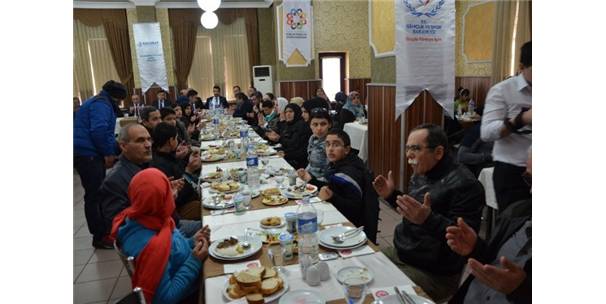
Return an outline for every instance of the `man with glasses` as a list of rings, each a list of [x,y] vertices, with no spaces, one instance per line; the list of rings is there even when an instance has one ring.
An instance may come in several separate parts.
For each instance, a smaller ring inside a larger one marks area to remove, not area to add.
[[[413,129],[406,142],[406,158],[413,171],[406,196],[395,188],[391,170],[387,179],[380,174],[373,183],[376,192],[402,215],[402,222],[395,227],[393,246],[382,250],[412,281],[419,286],[436,302],[444,302],[456,291],[465,259],[449,249],[444,238],[446,227],[455,225],[458,218],[463,218],[475,232],[479,230],[482,210],[485,200],[483,187],[471,172],[463,165],[455,163],[448,151],[447,136],[439,126],[431,124],[423,124]]]

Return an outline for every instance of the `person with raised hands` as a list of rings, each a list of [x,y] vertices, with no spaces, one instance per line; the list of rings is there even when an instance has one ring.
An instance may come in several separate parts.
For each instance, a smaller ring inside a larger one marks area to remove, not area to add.
[[[532,303],[532,235],[531,230],[532,204],[530,198],[513,203],[505,210],[504,210],[493,235],[488,243],[478,237],[477,233],[462,218],[458,218],[457,223],[446,228],[446,236],[447,243],[451,250],[464,257],[468,258],[468,266],[471,274],[464,282],[449,303],[485,303],[489,301],[493,303]],[[526,176],[530,178],[532,170],[532,160],[530,155],[527,163]]]
[[[150,168],[141,171],[134,176],[128,188],[128,194],[132,204],[114,218],[111,233],[111,237],[116,240],[123,253],[134,257],[136,265],[132,280],[132,286],[141,287],[147,303],[177,303],[189,297],[196,298],[199,285],[199,280],[203,261],[208,257],[208,247],[210,243],[210,231],[207,226],[200,230],[191,238],[187,238],[178,230],[171,215],[175,209],[175,205],[169,180],[160,170]]]

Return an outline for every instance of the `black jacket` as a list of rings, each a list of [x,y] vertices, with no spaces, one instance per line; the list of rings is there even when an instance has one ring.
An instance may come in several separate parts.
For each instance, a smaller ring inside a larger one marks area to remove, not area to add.
[[[172,177],[175,179],[183,178],[186,173],[184,169],[183,163],[176,159],[175,152],[169,153],[154,151],[153,158],[150,164],[150,167],[156,168],[163,172],[168,177]],[[200,200],[195,190],[191,184],[185,180],[183,189],[179,191],[177,198],[175,200],[175,204],[178,208],[191,201]],[[193,180],[194,176],[188,175],[189,180]]]
[[[465,262],[464,258],[458,255],[449,248],[446,242],[445,235],[446,227],[455,224],[458,217],[462,217],[475,231],[479,230],[481,219],[481,212],[485,202],[484,190],[481,184],[465,166],[454,163],[451,157],[447,155],[432,169],[424,176],[413,175],[410,182],[408,195],[423,203],[425,193],[430,192],[431,206],[432,212],[423,224],[419,225],[410,222],[404,218],[401,223],[396,226],[393,242],[401,261],[429,272],[442,275],[452,275],[460,272]],[[396,206],[396,196],[403,193],[395,191],[387,200],[392,206]]]
[[[312,176],[311,183],[319,187],[327,185],[333,191],[333,195],[329,201],[352,223],[357,227],[364,226],[364,231],[368,238],[376,244],[376,238],[379,212],[378,197],[372,185],[373,175],[367,168],[359,157],[354,153],[350,152],[344,159],[336,162],[330,162],[325,176],[327,183],[318,180]]]
[[[229,107],[229,105],[225,97],[223,96],[219,96],[219,100],[221,105],[224,109]],[[212,96],[206,99],[206,104],[204,105],[204,109],[209,109],[210,103],[213,100],[214,96]]]
[[[490,263],[497,259],[497,255],[501,247],[532,217],[532,204],[530,199],[526,199],[515,203],[506,208],[500,216],[498,224],[492,237],[488,243],[478,237],[475,248],[469,257],[475,258],[480,262],[485,264]],[[507,296],[508,300],[514,303],[532,303],[532,259],[529,259],[524,267],[526,274],[526,278],[519,287]],[[476,278],[471,274],[465,281],[448,303],[463,303],[465,297],[471,282]]]
[[[277,126],[280,135],[279,142],[282,146],[281,150],[283,150],[285,154],[285,160],[296,169],[304,168],[308,165],[307,152],[307,146],[312,132],[308,124],[302,119],[300,119],[293,123],[288,123],[284,121],[278,123]]]

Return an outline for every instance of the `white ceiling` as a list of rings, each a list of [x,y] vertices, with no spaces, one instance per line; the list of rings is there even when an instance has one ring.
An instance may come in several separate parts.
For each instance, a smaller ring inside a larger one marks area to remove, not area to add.
[[[159,8],[199,8],[195,0],[73,0],[73,8],[133,8],[136,6],[155,6]],[[221,8],[266,8],[272,5],[273,0],[222,0]]]

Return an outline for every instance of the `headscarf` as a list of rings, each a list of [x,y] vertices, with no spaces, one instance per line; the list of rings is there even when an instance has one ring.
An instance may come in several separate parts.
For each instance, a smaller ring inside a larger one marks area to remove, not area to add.
[[[360,104],[357,105],[353,104],[353,103],[350,97],[348,97],[347,100],[346,104],[343,107],[343,109],[346,109],[353,113],[356,118],[363,117],[365,117],[364,110],[364,105]]]
[[[131,202],[131,206],[125,209],[114,218],[111,234],[111,238],[116,239],[119,228],[127,218],[133,220],[147,228],[157,232],[138,255],[135,261],[136,265],[134,274],[132,278],[132,286],[137,286],[142,288],[147,303],[151,303],[166,267],[170,254],[172,239],[172,233],[175,227],[175,222],[171,216],[175,209],[175,204],[170,183],[166,175],[156,168],[150,168],[141,171],[133,177],[128,188],[128,196]]]
[[[286,98],[282,97],[279,97],[277,98],[278,112],[281,113],[284,111],[285,107],[288,103],[288,100]]]
[[[290,108],[291,109],[293,110],[294,114],[294,119],[291,121],[286,123],[289,125],[291,125],[297,122],[302,119],[302,111],[300,107],[296,104],[292,103],[288,103],[290,104],[286,105],[285,110]]]

